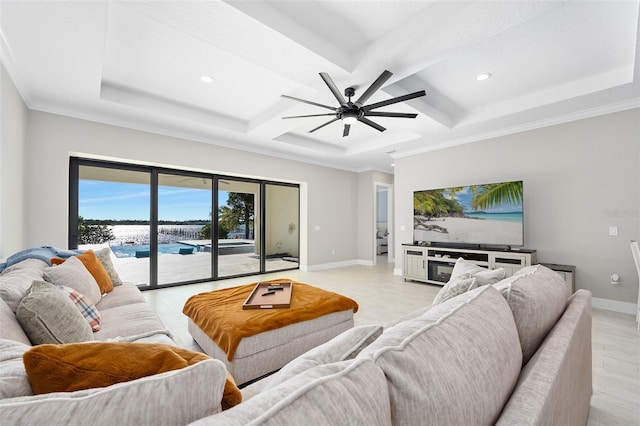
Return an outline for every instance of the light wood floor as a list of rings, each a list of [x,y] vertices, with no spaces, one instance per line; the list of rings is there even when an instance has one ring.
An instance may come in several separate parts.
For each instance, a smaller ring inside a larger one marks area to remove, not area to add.
[[[188,297],[197,293],[249,283],[264,279],[284,277],[313,285],[351,297],[359,303],[359,309],[355,316],[355,325],[374,324],[384,324],[424,306],[429,305],[439,290],[439,286],[403,281],[401,277],[393,275],[393,264],[387,263],[386,256],[380,256],[377,266],[352,266],[322,271],[306,272],[297,270],[278,273],[148,291],[144,292],[146,299],[154,308],[180,345],[195,350],[201,350],[188,333],[186,317],[182,313],[182,308]],[[593,426],[640,425],[640,334],[636,329],[634,316],[593,309],[593,394],[588,424]]]

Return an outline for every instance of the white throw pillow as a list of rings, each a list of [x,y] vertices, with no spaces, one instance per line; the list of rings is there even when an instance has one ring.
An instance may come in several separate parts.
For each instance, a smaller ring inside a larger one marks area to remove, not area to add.
[[[476,284],[478,288],[486,285],[494,284],[505,278],[505,272],[503,268],[498,268],[494,270],[490,270],[479,266],[462,258],[458,258],[451,274],[450,280],[458,279],[467,276],[476,278]]]
[[[101,300],[101,294],[100,289],[96,281],[80,260],[75,257],[71,257],[62,264],[46,268],[43,274],[46,281],[57,285],[70,287],[76,290],[80,293],[86,296],[95,304]]]
[[[451,279],[438,293],[432,302],[432,306],[434,306],[459,295],[464,293],[477,287],[477,278],[468,276],[466,273],[463,278]]]

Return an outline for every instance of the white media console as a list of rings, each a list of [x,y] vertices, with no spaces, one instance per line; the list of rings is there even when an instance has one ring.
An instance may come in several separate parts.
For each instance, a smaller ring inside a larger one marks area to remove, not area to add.
[[[448,282],[457,259],[461,257],[470,262],[489,269],[504,268],[507,277],[512,275],[520,269],[537,263],[536,250],[522,249],[503,250],[497,249],[473,249],[403,244],[403,279],[424,282],[432,284],[444,285]],[[571,294],[575,291],[575,267],[570,265],[543,264],[563,276]]]
[[[501,250],[456,248],[433,246],[403,245],[404,260],[403,265],[403,279],[443,285],[448,282],[457,259],[461,257],[470,262],[482,267],[490,269],[504,268],[507,276],[513,275],[517,270],[536,263],[536,250]]]

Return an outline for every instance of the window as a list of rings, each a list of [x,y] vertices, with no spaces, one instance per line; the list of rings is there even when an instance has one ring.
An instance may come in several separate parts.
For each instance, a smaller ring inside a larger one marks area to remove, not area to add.
[[[198,282],[298,268],[299,236],[299,189],[298,185],[111,162],[72,158],[70,169],[69,247],[84,249],[110,247],[114,264],[123,280],[135,283],[143,289]]]

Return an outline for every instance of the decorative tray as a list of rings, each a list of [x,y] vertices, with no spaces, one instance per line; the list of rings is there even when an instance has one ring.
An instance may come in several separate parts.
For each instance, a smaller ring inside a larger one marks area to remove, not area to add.
[[[292,282],[287,280],[280,281],[258,282],[248,297],[243,304],[243,310],[254,309],[263,309],[286,308],[290,307],[292,289],[293,287]]]

